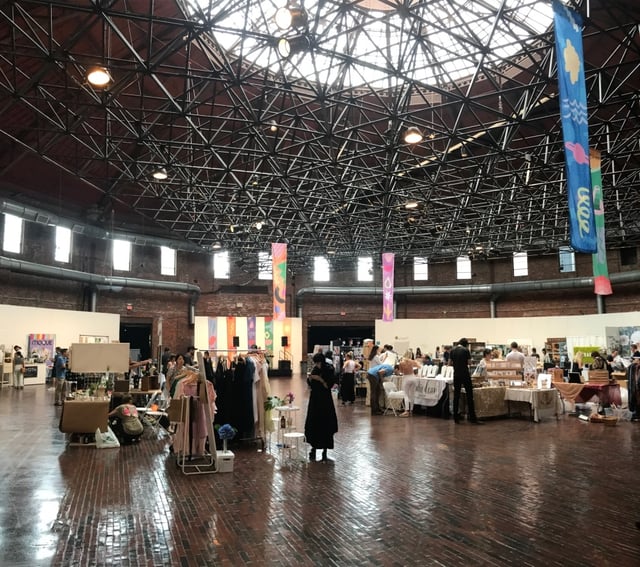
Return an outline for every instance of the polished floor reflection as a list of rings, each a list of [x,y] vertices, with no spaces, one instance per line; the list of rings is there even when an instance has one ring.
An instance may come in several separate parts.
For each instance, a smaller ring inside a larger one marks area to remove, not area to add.
[[[640,519],[640,495],[637,488],[640,468],[640,424],[625,423],[611,428],[565,417],[536,424],[524,419],[496,420],[479,427],[421,415],[406,419],[392,416],[371,416],[362,403],[337,408],[340,428],[331,462],[282,465],[275,441],[265,453],[254,443],[234,443],[235,460],[233,473],[186,477],[177,467],[165,437],[147,433],[139,445],[100,450],[90,447],[70,447],[57,427],[60,409],[53,406],[53,394],[43,386],[31,386],[22,391],[5,388],[0,391],[0,443],[2,447],[0,517],[0,564],[10,566],[58,565],[307,566],[631,565],[640,565],[640,533],[633,524]],[[273,393],[297,392],[301,427],[307,398],[303,379],[272,378]]]

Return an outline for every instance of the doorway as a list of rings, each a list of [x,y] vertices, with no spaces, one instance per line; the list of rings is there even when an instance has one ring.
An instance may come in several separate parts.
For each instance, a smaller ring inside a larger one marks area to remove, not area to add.
[[[371,326],[308,326],[307,352],[312,353],[315,345],[329,345],[332,341],[335,346],[349,345],[356,346],[362,346],[363,339],[374,339],[375,327]]]
[[[152,327],[152,323],[120,323],[119,341],[123,343],[129,343],[131,351],[139,351],[139,360],[144,360],[152,357],[151,341]]]

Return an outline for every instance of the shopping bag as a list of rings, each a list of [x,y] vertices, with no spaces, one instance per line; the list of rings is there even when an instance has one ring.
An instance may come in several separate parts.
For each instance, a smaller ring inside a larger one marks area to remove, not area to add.
[[[101,432],[100,428],[97,429],[95,435],[96,448],[117,448],[121,446],[116,436],[109,426],[107,432],[103,433]]]

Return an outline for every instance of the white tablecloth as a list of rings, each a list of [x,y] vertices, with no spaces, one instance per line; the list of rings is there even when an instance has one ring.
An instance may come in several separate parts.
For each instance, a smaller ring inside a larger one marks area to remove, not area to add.
[[[417,380],[417,384],[414,399],[415,404],[428,407],[436,406],[441,398],[444,391],[453,380],[448,380],[432,378],[427,378],[419,377]]]
[[[561,403],[558,391],[554,389],[511,388],[506,388],[505,397],[506,401],[524,402],[529,403],[533,412],[534,421],[537,422],[543,417],[558,416],[558,407]]]

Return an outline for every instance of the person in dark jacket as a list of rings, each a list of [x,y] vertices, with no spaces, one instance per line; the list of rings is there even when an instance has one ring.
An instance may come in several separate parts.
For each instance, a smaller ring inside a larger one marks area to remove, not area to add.
[[[322,449],[322,461],[327,463],[327,450],[334,448],[334,435],[338,430],[337,416],[331,391],[332,387],[336,382],[336,378],[333,366],[328,364],[323,353],[316,353],[313,357],[314,365],[307,380],[309,386],[311,390],[309,399],[305,425],[305,434],[306,440],[312,447],[309,456],[310,461],[316,461],[316,449]]]

